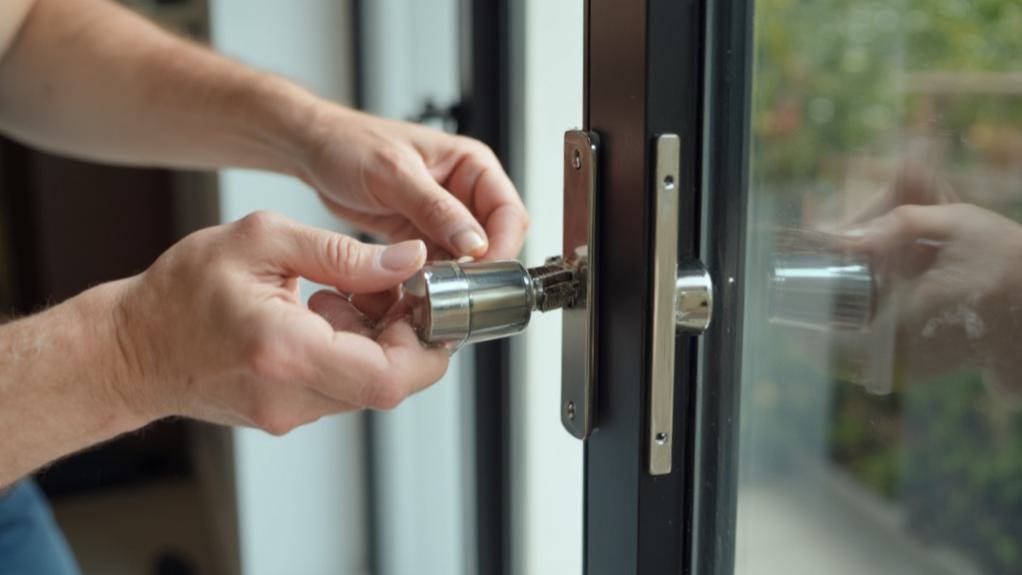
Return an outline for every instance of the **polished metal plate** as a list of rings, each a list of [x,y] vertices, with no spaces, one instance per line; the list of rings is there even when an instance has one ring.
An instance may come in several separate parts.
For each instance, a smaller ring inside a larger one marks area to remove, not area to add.
[[[591,433],[595,420],[595,359],[597,339],[595,316],[596,286],[596,244],[598,152],[598,141],[595,134],[576,130],[566,132],[564,144],[564,237],[563,252],[564,262],[578,275],[580,295],[573,304],[563,309],[562,348],[562,386],[561,419],[568,432],[580,439],[584,439]]]
[[[675,379],[676,299],[678,274],[679,188],[680,139],[674,133],[657,136],[654,187],[654,217],[652,329],[650,362],[649,425],[648,435],[649,455],[649,473],[653,475],[669,474],[672,468],[674,389]]]

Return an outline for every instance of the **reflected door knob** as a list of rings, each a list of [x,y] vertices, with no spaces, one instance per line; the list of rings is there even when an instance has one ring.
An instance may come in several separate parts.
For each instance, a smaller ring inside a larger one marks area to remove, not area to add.
[[[769,279],[770,299],[770,318],[772,322],[820,330],[859,330],[867,328],[873,320],[876,312],[878,285],[871,262],[863,256],[822,251],[815,253],[782,253],[775,256]]]

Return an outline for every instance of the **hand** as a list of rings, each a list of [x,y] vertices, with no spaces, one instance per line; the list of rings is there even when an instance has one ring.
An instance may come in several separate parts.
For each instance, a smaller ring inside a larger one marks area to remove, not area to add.
[[[491,150],[476,140],[444,133],[424,126],[383,119],[324,103],[317,117],[313,149],[299,175],[318,192],[333,213],[370,233],[395,241],[416,238],[426,239],[432,259],[469,256],[479,259],[513,259],[520,251],[529,222],[527,213],[512,183]]]
[[[881,313],[897,314],[899,348],[908,370],[923,375],[938,374],[968,362],[993,370],[1002,384],[1021,389],[1022,360],[1016,344],[1022,332],[1022,300],[1018,294],[1022,283],[1022,225],[996,213],[965,203],[946,203],[958,199],[949,188],[935,187],[916,175],[903,173],[895,187],[902,199],[910,198],[914,203],[897,204],[899,194],[894,195],[888,212],[874,211],[877,215],[845,231],[848,249],[869,254],[880,277],[888,284]]]
[[[427,254],[422,241],[414,240],[387,247],[366,245],[340,234],[310,228],[270,213],[255,213],[233,224],[209,228],[192,234],[166,252],[146,272],[123,282],[115,314],[123,356],[132,376],[118,386],[118,395],[148,420],[176,414],[223,424],[254,426],[278,435],[328,414],[368,407],[389,410],[410,394],[438,380],[448,367],[448,351],[423,347],[407,322],[390,323],[376,338],[364,317],[344,297],[332,292],[319,292],[304,306],[298,295],[298,277],[329,285],[346,294],[378,292],[393,288],[423,266]]]

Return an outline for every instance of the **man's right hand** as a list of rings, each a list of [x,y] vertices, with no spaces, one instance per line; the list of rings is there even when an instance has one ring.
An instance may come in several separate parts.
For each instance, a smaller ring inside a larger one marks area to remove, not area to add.
[[[116,384],[115,393],[143,421],[175,414],[223,424],[253,426],[278,435],[329,414],[362,408],[391,409],[407,396],[437,381],[448,367],[448,351],[423,347],[406,321],[396,322],[374,337],[364,316],[339,294],[320,291],[305,307],[298,294],[298,277],[334,287],[343,294],[374,293],[394,288],[424,265],[427,250],[420,240],[407,241],[387,247],[367,245],[340,234],[306,227],[278,215],[260,212],[234,223],[195,232],[167,251],[144,274],[122,281],[114,314],[119,347],[128,375]]]

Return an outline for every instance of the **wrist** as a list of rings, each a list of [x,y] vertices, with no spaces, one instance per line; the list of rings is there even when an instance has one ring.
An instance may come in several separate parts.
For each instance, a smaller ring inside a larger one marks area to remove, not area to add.
[[[113,434],[134,430],[169,414],[160,408],[162,402],[156,400],[155,386],[146,368],[143,351],[145,338],[135,326],[137,318],[132,317],[126,305],[127,293],[137,278],[129,278],[97,286],[70,300],[77,321],[85,332],[78,335],[88,344],[82,347],[92,363],[90,387],[100,410],[107,411]]]
[[[292,83],[271,75],[263,75],[251,85],[255,87],[249,91],[251,102],[245,115],[248,119],[257,118],[255,125],[260,146],[269,151],[268,163],[262,167],[281,173],[297,177],[303,177],[311,160],[321,147],[320,125],[326,110],[337,107]]]

